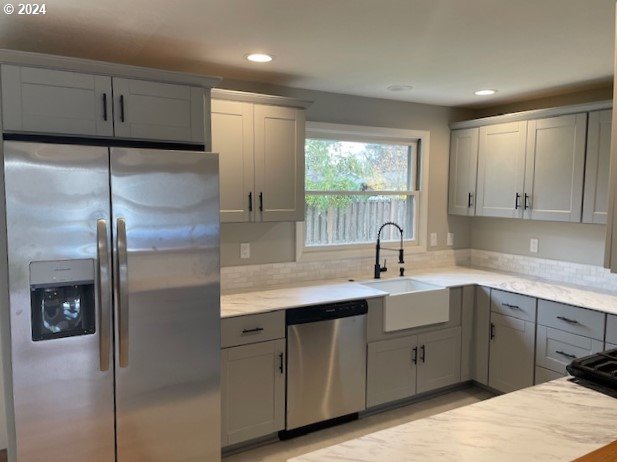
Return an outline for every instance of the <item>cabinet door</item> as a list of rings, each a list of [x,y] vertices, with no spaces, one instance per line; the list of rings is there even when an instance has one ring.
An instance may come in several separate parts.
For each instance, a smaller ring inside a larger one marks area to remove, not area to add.
[[[576,114],[529,121],[527,141],[524,206],[526,219],[581,222],[585,153],[585,139],[587,114]]]
[[[479,138],[478,169],[477,192],[476,215],[487,216],[517,218],[522,217],[522,197],[524,185],[525,163],[526,121],[480,127]]]
[[[111,77],[35,68],[1,65],[3,131],[37,132],[76,135],[113,136]]]
[[[367,375],[367,408],[413,396],[416,392],[416,366],[418,359],[417,336],[409,336],[395,339],[369,343],[368,348]]]
[[[421,393],[440,388],[460,382],[461,368],[461,327],[451,328],[424,334],[418,335],[419,357],[417,375],[417,392]]]
[[[612,110],[589,112],[587,135],[587,142],[583,210],[583,223],[607,224],[610,155]]]
[[[224,349],[222,351],[221,397],[222,401],[222,446],[232,445],[284,429],[285,381],[284,361],[285,339],[280,339],[266,342]]]
[[[490,341],[489,337],[490,329],[490,289],[485,287],[476,287],[472,341],[471,378],[475,381],[484,385],[488,385],[489,357],[489,345]]]
[[[204,143],[204,89],[182,85],[118,78],[113,78],[114,106],[114,128],[116,137],[154,140],[188,142],[199,144]]]
[[[462,130],[454,130],[451,134],[450,157],[449,190],[449,213],[457,215],[474,215],[475,211],[477,163],[478,159],[478,140],[479,128]]]
[[[304,112],[298,109],[263,105],[255,105],[254,111],[255,149],[255,186],[257,213],[259,219],[263,221],[304,221]]]
[[[489,374],[489,386],[495,389],[505,393],[532,386],[534,381],[534,365],[535,323],[508,316],[504,316],[493,312],[491,316],[491,331]]]
[[[254,191],[253,118],[253,105],[248,103],[220,100],[212,100],[211,120],[212,130],[212,150],[219,154],[221,222],[245,222],[252,220],[255,202]]]
[[[617,315],[612,315],[607,315],[606,328],[606,333],[605,338],[606,342],[611,343],[617,344]]]

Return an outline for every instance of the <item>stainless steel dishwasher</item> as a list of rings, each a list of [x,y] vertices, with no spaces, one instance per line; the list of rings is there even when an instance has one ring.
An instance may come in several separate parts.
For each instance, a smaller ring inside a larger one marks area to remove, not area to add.
[[[346,416],[357,417],[357,412],[365,409],[366,371],[366,325],[367,303],[365,299],[324,305],[299,308],[288,310],[286,314],[288,347],[287,364],[287,412],[286,427],[287,431]]]

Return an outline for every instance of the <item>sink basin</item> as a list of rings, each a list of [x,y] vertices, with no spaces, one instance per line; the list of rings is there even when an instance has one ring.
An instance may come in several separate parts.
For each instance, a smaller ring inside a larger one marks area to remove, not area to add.
[[[449,289],[409,278],[400,279],[388,279],[371,281],[362,283],[363,285],[386,292],[389,295],[385,297],[383,313],[384,323],[384,330],[388,332],[447,322],[449,318]]]

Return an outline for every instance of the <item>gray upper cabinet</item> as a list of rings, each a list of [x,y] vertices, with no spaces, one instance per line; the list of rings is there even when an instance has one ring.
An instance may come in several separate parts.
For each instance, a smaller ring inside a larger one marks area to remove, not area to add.
[[[59,133],[68,135],[113,136],[112,105],[112,81],[111,77],[12,65],[1,65],[3,130],[10,132]]]
[[[220,194],[221,222],[246,222],[253,220],[255,207],[254,186],[254,161],[253,146],[254,142],[253,113],[253,104],[244,102],[220,100],[213,99],[211,104],[212,148],[213,152],[219,152]]]
[[[255,191],[257,195],[258,206],[257,213],[262,221],[304,221],[304,144],[305,120],[304,111],[294,108],[263,105],[256,105],[254,110],[255,144]]]
[[[535,324],[524,320],[491,312],[491,336],[489,354],[489,386],[499,391],[506,393],[534,385],[534,370]]]
[[[115,137],[205,144],[205,90],[201,87],[66,71],[11,65],[1,65],[3,129],[9,132],[49,133],[63,135]]]
[[[518,218],[522,217],[522,197],[524,186],[526,134],[526,121],[479,127],[479,135],[478,169],[476,215],[484,216]]]
[[[449,214],[471,216],[475,214],[476,191],[476,184],[478,157],[478,142],[479,128],[473,128],[471,129],[453,130],[451,134],[450,155],[449,190]]]
[[[251,102],[251,98],[258,100],[271,98],[277,100],[281,98],[250,94],[244,96],[239,92],[231,92],[218,90],[211,104],[213,151],[220,153],[221,222],[304,221],[304,148],[305,112],[303,108],[281,106],[282,101],[276,101],[277,104],[263,104]]]
[[[587,149],[585,173],[585,180],[583,210],[583,223],[607,224],[610,154],[612,114],[612,110],[589,112],[587,135]]]
[[[419,354],[417,374],[417,392],[421,393],[440,388],[460,382],[461,374],[461,327],[449,329],[444,329],[437,331],[418,335]]]
[[[123,78],[113,78],[114,106],[114,124],[116,136],[124,138],[151,139],[198,143],[204,143],[204,88]]]
[[[525,183],[525,195],[523,199],[523,205],[526,219],[577,222],[581,221],[585,155],[585,139],[587,115],[583,113],[529,121],[528,126]]]
[[[284,429],[285,393],[285,373],[284,369],[285,339],[270,341],[223,349],[222,356],[221,394],[222,406],[222,446],[228,446],[270,434]]]

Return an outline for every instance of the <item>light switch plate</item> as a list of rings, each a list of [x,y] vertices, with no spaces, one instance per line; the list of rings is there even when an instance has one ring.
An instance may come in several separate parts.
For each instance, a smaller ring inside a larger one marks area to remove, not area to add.
[[[240,258],[243,259],[249,259],[250,257],[250,243],[241,243],[240,246]]]
[[[431,233],[430,236],[430,246],[435,247],[433,246],[437,246],[437,233]]]
[[[449,246],[453,246],[454,244],[454,234],[452,233],[447,233],[447,245]]]
[[[531,238],[530,241],[529,251],[533,253],[537,253],[538,251],[539,240],[536,238]]]

